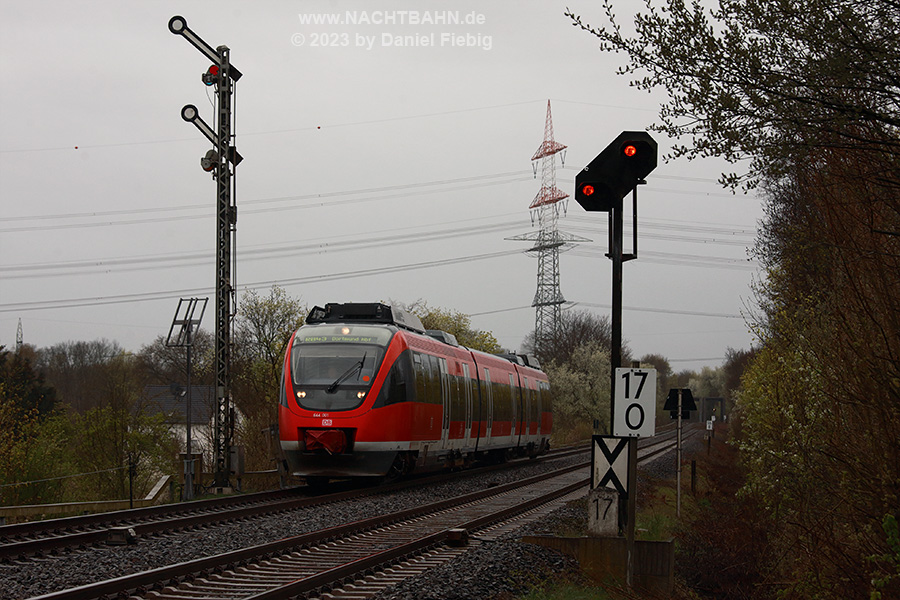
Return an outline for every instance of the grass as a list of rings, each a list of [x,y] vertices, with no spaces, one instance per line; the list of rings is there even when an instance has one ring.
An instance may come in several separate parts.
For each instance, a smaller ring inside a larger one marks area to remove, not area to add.
[[[527,595],[522,596],[520,600],[609,600],[610,598],[601,588],[592,586],[585,586],[569,584],[564,582],[552,582],[547,585],[537,588],[532,589]]]
[[[658,481],[643,482],[638,492],[638,505],[635,529],[636,540],[661,541],[673,538],[680,519],[676,515],[676,490],[673,482],[656,480]],[[682,488],[682,517],[688,509],[693,500],[689,492]]]
[[[689,462],[684,465],[682,473],[681,514],[680,518],[675,515],[677,502],[675,480],[650,478],[643,475],[639,476],[637,495],[636,540],[661,541],[677,538],[679,526],[692,521],[709,501],[707,497],[710,491],[710,485],[703,458],[698,456],[696,494],[691,493],[691,470]],[[606,588],[561,580],[543,582],[526,595],[518,597],[517,600],[579,600],[584,599],[621,600],[638,598],[632,593],[614,586]],[[561,537],[578,537],[586,535],[585,525],[574,520],[563,524],[555,534]],[[697,597],[681,583],[672,597]],[[587,511],[587,498],[569,503],[573,505],[584,505],[585,515]]]

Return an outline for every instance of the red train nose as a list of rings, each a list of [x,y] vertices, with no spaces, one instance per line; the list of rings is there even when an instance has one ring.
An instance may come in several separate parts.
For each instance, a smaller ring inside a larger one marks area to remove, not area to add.
[[[342,454],[347,448],[347,436],[343,430],[335,429],[308,429],[303,431],[303,439],[305,450],[309,452],[319,450],[324,450],[330,454]]]

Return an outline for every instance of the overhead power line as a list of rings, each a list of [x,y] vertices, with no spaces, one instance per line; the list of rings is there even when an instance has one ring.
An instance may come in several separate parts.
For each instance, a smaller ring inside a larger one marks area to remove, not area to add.
[[[247,200],[242,202],[242,206],[252,206],[268,204],[281,204],[281,206],[241,210],[242,215],[292,210],[298,210],[322,207],[326,199],[328,207],[406,197],[414,195],[452,192],[511,183],[531,179],[529,171],[519,171],[426,182],[353,190],[349,190]],[[48,225],[32,225],[0,229],[0,233],[9,233],[144,224],[210,218],[214,208],[209,205],[191,205],[187,207],[161,207],[157,209],[140,209],[133,211],[118,210],[101,212],[71,213],[60,215],[43,215],[27,217],[0,217],[0,222],[11,221],[73,219],[170,212],[203,209],[203,214],[168,216],[111,221],[106,220]],[[382,194],[368,197],[335,199],[360,194]],[[316,200],[317,202],[302,204],[295,203],[304,200]],[[437,189],[421,189],[437,185]],[[284,206],[288,201],[296,204]],[[396,193],[386,195],[390,190]]]
[[[242,247],[239,252],[241,262],[274,258],[280,256],[296,256],[311,252],[317,253],[353,250],[390,245],[478,235],[521,227],[526,222],[517,220],[472,225],[475,222],[497,217],[506,217],[519,213],[510,213],[491,217],[482,217],[446,222],[449,228],[421,230],[420,225],[374,232],[371,237],[342,240],[332,238],[308,239],[302,244],[270,244],[258,246]],[[212,251],[170,253],[125,257],[107,257],[79,260],[38,263],[28,263],[0,266],[0,273],[5,273],[7,279],[48,277],[69,273],[86,274],[111,271],[122,272],[192,266],[207,263],[213,256]],[[748,246],[751,242],[752,230],[738,226],[668,220],[646,219],[642,227],[642,238],[716,245]],[[641,257],[654,258],[655,262],[669,261],[665,264],[689,264],[700,267],[704,261],[717,266],[732,265],[746,270],[756,263],[736,258],[645,251]],[[722,234],[718,237],[647,233],[657,229],[687,234]],[[581,255],[603,254],[600,250],[587,246],[579,251]],[[575,229],[596,236],[598,231],[575,227]],[[575,217],[568,220],[581,223],[587,220]],[[600,237],[605,236],[605,221],[600,232]]]
[[[283,128],[275,130],[252,132],[242,132],[241,137],[278,134],[307,131],[319,131],[323,129],[328,129],[384,123],[449,115],[525,105],[544,101],[542,100],[533,100],[494,105],[450,110],[412,115],[405,115],[340,123],[321,123],[293,128]],[[34,148],[0,149],[0,154],[21,153],[86,149],[113,148],[127,146],[149,145],[195,141],[195,138],[172,138],[161,140],[143,140],[139,141],[72,145]]]
[[[739,314],[719,313],[701,311],[683,310],[667,308],[640,307],[632,306],[623,306],[623,310],[667,314],[674,314],[688,316],[697,316],[736,319],[744,319],[744,316]],[[589,307],[611,309],[611,305],[583,302],[577,302],[572,305],[586,306]]]
[[[736,314],[708,312],[676,309],[672,308],[658,308],[627,306],[623,306],[623,310],[642,312],[647,312],[688,316],[698,316],[716,318],[743,319],[743,315]],[[533,306],[519,306],[480,312],[469,313],[469,316],[474,317],[528,309],[533,309]],[[595,308],[611,309],[611,305],[583,302],[568,302],[564,308],[569,309],[579,306],[583,306]]]
[[[242,137],[304,132],[317,132],[323,130],[404,121],[507,108],[545,102],[543,99],[514,102],[497,105],[465,108],[426,113],[335,123],[321,122],[298,127],[282,128],[272,130],[241,132]],[[34,148],[22,148],[0,149],[0,154],[25,153],[109,148],[191,142],[197,139],[184,137],[155,140],[124,141],[107,143],[85,143],[62,146],[49,146]],[[596,107],[606,109],[610,108],[656,112],[655,108],[643,108],[554,99],[555,102]]]
[[[518,254],[519,250],[503,251],[385,267],[378,267],[340,273],[332,273],[293,278],[253,282],[241,285],[239,289],[265,289],[275,285],[284,286],[304,284],[386,274],[411,270],[444,266],[465,262],[483,260]],[[0,313],[65,308],[75,308],[107,305],[175,298],[183,296],[208,294],[212,291],[211,287],[195,288],[103,296],[0,304]]]

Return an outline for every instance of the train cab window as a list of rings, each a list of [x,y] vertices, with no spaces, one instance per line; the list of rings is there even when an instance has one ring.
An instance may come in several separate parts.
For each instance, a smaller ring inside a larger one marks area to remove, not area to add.
[[[296,336],[291,352],[291,371],[293,388],[298,404],[303,408],[311,410],[347,410],[358,407],[364,401],[382,361],[385,349],[391,338],[392,333],[379,328],[361,326],[347,327],[327,325],[304,330],[304,336]]]

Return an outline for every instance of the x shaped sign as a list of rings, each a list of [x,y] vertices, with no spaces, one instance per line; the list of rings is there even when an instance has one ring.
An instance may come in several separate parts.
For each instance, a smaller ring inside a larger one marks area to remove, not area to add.
[[[627,495],[629,466],[628,438],[595,435],[592,439],[592,463],[591,488],[603,487],[615,490],[623,497]]]

